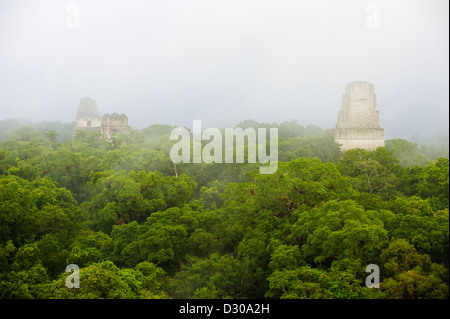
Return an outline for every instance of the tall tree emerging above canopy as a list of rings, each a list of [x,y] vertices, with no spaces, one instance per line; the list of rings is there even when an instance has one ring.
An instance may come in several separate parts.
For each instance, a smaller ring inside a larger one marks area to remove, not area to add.
[[[336,166],[339,171],[344,175],[349,176],[352,184],[354,188],[361,192],[366,192],[372,194],[378,194],[385,198],[392,198],[398,193],[397,188],[400,181],[398,176],[402,168],[398,164],[398,160],[393,157],[391,153],[387,152],[384,147],[380,147],[371,152],[361,149],[350,150],[346,152]]]

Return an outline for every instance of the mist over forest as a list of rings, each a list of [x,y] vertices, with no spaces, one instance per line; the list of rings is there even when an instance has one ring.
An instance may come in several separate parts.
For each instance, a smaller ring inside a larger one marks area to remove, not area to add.
[[[100,1],[78,0],[73,3],[57,0],[25,0],[21,1],[1,1],[0,6],[0,120],[19,117],[29,118],[33,123],[48,121],[73,122],[80,99],[88,95],[97,101],[101,113],[119,112],[127,114],[131,126],[140,129],[156,124],[188,126],[196,119],[202,120],[206,127],[233,127],[242,120],[251,119],[265,123],[279,123],[295,119],[303,126],[317,125],[324,129],[334,129],[345,84],[355,81],[367,81],[374,84],[381,125],[388,139],[397,138],[409,139],[413,136],[429,139],[448,134],[449,119],[448,1],[402,0],[377,2],[345,0],[298,1],[288,0],[279,3],[272,0],[216,1],[201,0],[135,1],[131,4],[124,0]]]
[[[449,299],[449,27],[448,0],[355,1],[351,0],[231,0],[97,1],[26,0],[0,2],[0,299],[171,299],[164,307],[167,316],[207,311],[206,300],[235,303],[241,312],[253,312],[248,301],[281,302],[270,310],[278,318],[288,304],[302,310],[304,299],[434,299],[440,301]]]

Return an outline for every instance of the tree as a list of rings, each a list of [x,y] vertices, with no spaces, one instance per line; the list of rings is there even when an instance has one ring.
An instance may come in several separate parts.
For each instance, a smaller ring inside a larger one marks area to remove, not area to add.
[[[288,138],[304,136],[305,132],[305,130],[303,126],[298,124],[297,122],[299,122],[296,120],[292,120],[281,123],[279,126],[279,130],[278,132],[280,138]]]
[[[299,246],[295,245],[288,245],[282,244],[278,246],[272,254],[268,266],[272,271],[284,269],[293,270],[301,266],[305,266],[305,264],[302,260],[302,257],[299,248]]]
[[[111,238],[107,235],[101,231],[97,232],[88,229],[79,231],[73,241],[68,248],[70,253],[67,259],[67,264],[75,264],[81,267],[86,267],[91,264],[99,262],[105,258],[102,251],[103,244],[111,242]]]
[[[375,151],[371,152],[361,149],[350,150],[346,152],[341,160],[337,163],[337,167],[341,174],[349,176],[354,188],[361,192],[366,192],[380,195],[385,199],[391,198],[398,194],[397,187],[399,184],[399,175],[401,169],[397,163],[398,162],[384,147],[378,147]]]
[[[341,175],[331,163],[324,164],[316,159],[299,159],[284,163],[280,163],[276,173],[269,175],[261,175],[256,172],[247,175],[253,179],[253,183],[248,185],[250,189],[245,193],[235,193],[239,196],[245,195],[256,212],[261,211],[271,211],[277,215],[282,215],[289,214],[301,205],[314,206],[332,199],[346,199],[354,192],[347,178],[341,176]],[[232,188],[227,189],[226,196],[230,197]]]
[[[222,195],[225,189],[225,184],[221,182],[216,180],[207,184],[206,186],[201,187],[200,192],[200,198],[203,202],[204,207],[214,209],[220,208],[223,204],[223,199]]]
[[[133,299],[156,298],[167,298],[167,295],[161,290],[163,273],[160,269],[149,264],[143,264],[136,268],[140,269],[121,269],[117,267],[110,261],[104,261],[102,262],[93,264],[79,270],[80,287],[75,289],[68,289],[65,284],[67,275],[61,275],[60,278],[52,282],[53,293],[51,298],[64,299]],[[151,287],[152,283],[156,286]]]
[[[288,238],[290,242],[299,244],[301,253],[303,257],[308,264],[323,268],[328,268],[340,260],[347,259],[357,260],[361,265],[375,263],[380,253],[387,243],[388,233],[383,227],[381,220],[377,218],[376,212],[372,211],[366,211],[351,200],[345,201],[330,201],[319,207],[311,209],[299,209],[296,213],[298,217],[297,221],[292,225],[291,232]]]
[[[422,174],[421,179],[418,185],[418,192],[422,198],[436,198],[440,203],[442,208],[449,208],[449,159],[444,158],[440,158],[431,163],[426,167],[425,167]]]
[[[25,270],[13,270],[6,273],[0,274],[0,296],[5,299],[46,299],[50,298],[50,279],[47,274],[46,269],[41,263],[38,263]]]
[[[18,183],[26,184],[24,181],[13,176],[0,178],[0,225],[3,225],[0,229],[0,243],[4,243],[10,240],[12,240],[15,245],[21,245],[34,239],[34,235],[37,228],[36,209],[33,204],[33,199],[31,194],[24,186]]]
[[[44,137],[48,139],[53,143],[55,143],[57,140],[58,134],[57,132],[53,130],[50,130],[44,133]]]
[[[395,139],[386,140],[385,145],[386,151],[391,152],[395,158],[399,159],[399,165],[405,167],[409,167],[417,165],[419,166],[423,166],[427,165],[428,158],[422,153],[418,149],[417,144],[399,138]]]
[[[381,257],[383,261],[380,271],[386,277],[380,284],[380,289],[386,292],[389,298],[402,299],[443,299],[449,296],[448,286],[445,282],[448,278],[448,269],[438,264],[432,263],[428,255],[422,255],[417,252],[413,245],[409,244],[405,239],[392,239],[387,250],[382,253]]]
[[[272,298],[289,299],[327,299],[332,298],[332,292],[326,288],[325,280],[326,276],[325,272],[318,269],[313,269],[309,267],[301,267],[294,270],[289,270],[285,269],[281,270],[276,270],[268,279],[270,288],[266,294],[266,297]]]
[[[417,164],[423,154],[439,154],[403,140],[392,140],[384,147],[371,152],[363,150],[348,151],[341,158],[331,130],[323,130],[315,126],[304,127],[292,121],[277,125],[249,120],[238,124],[241,128],[279,127],[279,169],[273,174],[259,174],[260,163],[222,163],[173,164],[168,153],[175,142],[168,139],[173,126],[153,125],[143,130],[133,129],[109,143],[98,133],[83,132],[61,143],[70,125],[47,123],[11,130],[5,121],[0,122],[0,132],[5,128],[9,137],[2,135],[0,143],[0,298],[239,298],[448,298],[448,216],[448,158],[439,158],[423,166],[401,166]],[[381,278],[380,289],[369,289],[365,286],[366,268],[370,264],[379,265]],[[80,289],[66,288],[68,273],[64,271],[68,263],[80,266]]]
[[[419,252],[430,255],[433,261],[441,263],[448,263],[449,221],[448,209],[437,211],[433,209],[428,200],[424,200],[418,197],[412,197],[408,198],[398,198],[392,202],[390,210],[394,213],[395,218],[391,219],[389,223],[385,223],[385,227],[389,232],[391,237],[402,238],[407,239],[409,243],[413,244]]]

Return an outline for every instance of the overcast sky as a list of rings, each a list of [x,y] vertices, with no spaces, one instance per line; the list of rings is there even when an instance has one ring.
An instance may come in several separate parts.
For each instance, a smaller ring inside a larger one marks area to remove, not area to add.
[[[234,127],[240,120],[251,119],[271,123],[297,119],[301,125],[315,124],[325,128],[334,128],[346,84],[355,81],[367,81],[374,84],[381,124],[387,138],[435,134],[448,134],[449,98],[449,2],[445,0],[394,0],[386,1],[312,0],[107,0],[0,0],[0,120],[12,117],[27,117],[36,122],[47,120],[74,122],[79,99],[88,96],[96,100],[101,113],[127,113],[131,127],[143,128],[155,123],[190,126],[195,119],[202,120],[202,127]]]

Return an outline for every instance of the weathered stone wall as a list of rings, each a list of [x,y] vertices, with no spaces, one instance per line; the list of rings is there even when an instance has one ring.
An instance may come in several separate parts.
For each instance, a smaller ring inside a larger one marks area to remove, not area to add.
[[[77,110],[76,121],[76,125],[74,131],[74,136],[77,131],[81,130],[93,132],[100,132],[106,139],[111,140],[111,138],[127,132],[128,128],[128,117],[124,114],[113,113],[111,114],[105,114],[101,117],[95,100],[91,98],[87,97],[80,100],[80,103]]]
[[[111,114],[104,114],[102,118],[101,126],[102,130],[101,129],[102,134],[105,138],[110,139],[114,136],[118,136],[118,135],[126,133],[128,129],[128,117],[124,114],[113,113]]]
[[[374,93],[374,87],[372,83],[361,81],[356,81],[346,85],[344,94],[342,98],[341,110],[338,113],[338,120],[334,131],[335,141],[341,145],[341,151],[344,152],[350,149],[360,148],[365,149],[370,151],[384,145],[384,130],[380,128],[379,113],[376,109],[376,96]]]

